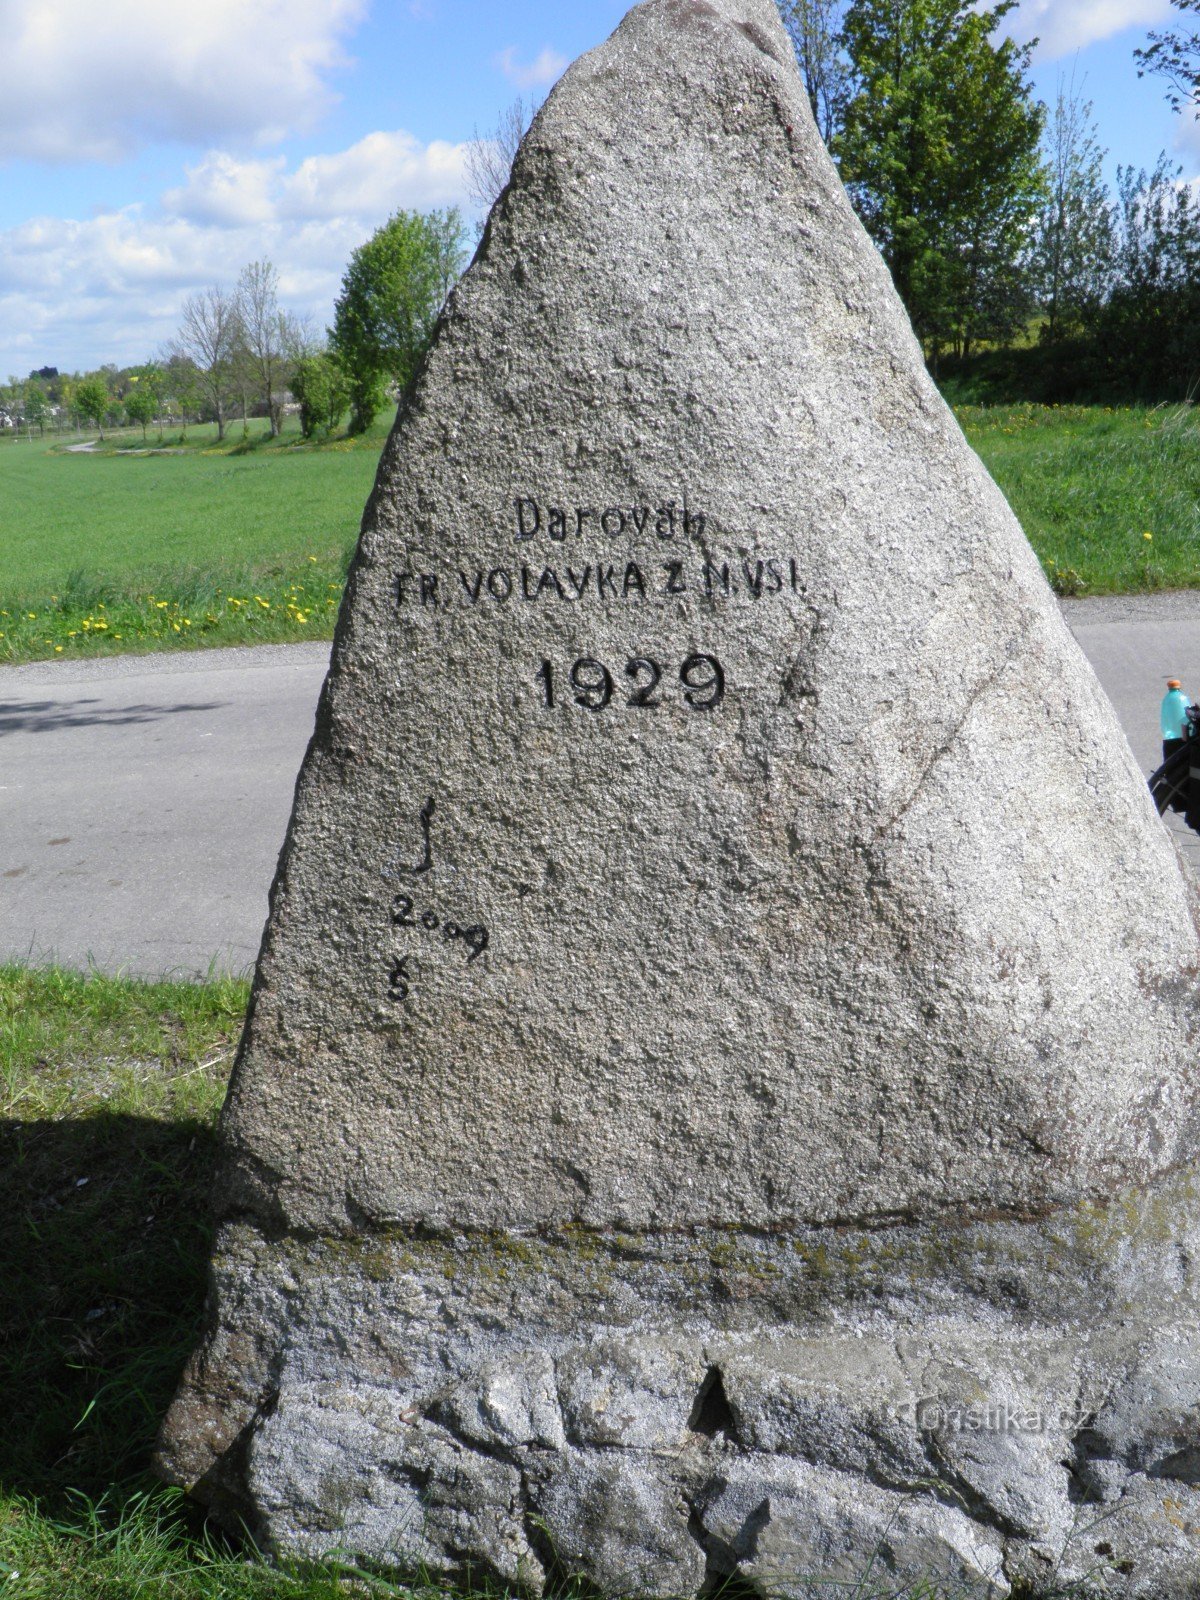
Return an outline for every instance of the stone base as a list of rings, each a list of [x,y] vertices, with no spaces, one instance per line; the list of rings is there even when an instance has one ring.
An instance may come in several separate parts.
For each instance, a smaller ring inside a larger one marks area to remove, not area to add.
[[[342,1552],[390,1567],[520,1586],[536,1596],[550,1580],[575,1575],[608,1595],[694,1595],[732,1576],[759,1593],[811,1596],[821,1580],[844,1585],[871,1571],[864,1595],[924,1579],[974,1594],[1049,1593],[1082,1581],[1145,1600],[1195,1594],[1200,1577],[1200,1359],[1195,1182],[1188,1176],[1155,1195],[1048,1221],[977,1223],[967,1227],[817,1230],[772,1238],[725,1232],[683,1239],[566,1233],[549,1240],[502,1235],[445,1241],[390,1237],[326,1240],[269,1239],[244,1223],[225,1227],[217,1247],[211,1328],[165,1424],[159,1467],[224,1515],[244,1520],[267,1548],[314,1559]]]

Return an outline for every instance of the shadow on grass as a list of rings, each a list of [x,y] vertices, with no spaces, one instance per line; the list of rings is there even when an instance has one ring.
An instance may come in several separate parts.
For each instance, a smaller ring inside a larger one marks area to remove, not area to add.
[[[0,1121],[0,1399],[0,1482],[7,1490],[36,1497],[50,1513],[68,1506],[69,1490],[93,1496],[145,1474],[156,1431],[199,1329],[209,1242],[208,1197],[215,1137],[206,1125],[97,1112],[77,1120]]]

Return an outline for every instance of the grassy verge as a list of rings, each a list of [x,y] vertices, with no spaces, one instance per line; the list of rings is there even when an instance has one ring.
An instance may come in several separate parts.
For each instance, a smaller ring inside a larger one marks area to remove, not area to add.
[[[148,1478],[148,1460],[155,1433],[199,1328],[209,1236],[207,1217],[214,1128],[248,995],[245,982],[140,984],[100,977],[0,966],[0,1086],[6,1103],[0,1129],[0,1257],[6,1265],[0,1308],[0,1387],[5,1425],[0,1432],[0,1594],[54,1600],[312,1600],[347,1594],[392,1594],[394,1586],[358,1574],[349,1584],[336,1572],[286,1572],[255,1562],[204,1527],[183,1500]]]
[[[293,429],[272,441],[258,425],[245,439],[236,427],[219,446],[211,429],[190,428],[186,439],[143,448],[140,433],[114,436],[90,453],[72,452],[60,441],[0,442],[0,662],[203,646],[276,642],[331,635],[345,573],[388,424],[383,419],[364,437],[306,444]]]
[[[1025,405],[1002,407],[961,406],[956,413],[967,436],[1010,501],[1053,586],[1062,594],[1109,594],[1200,587],[1200,411],[1181,405],[1151,409]]]

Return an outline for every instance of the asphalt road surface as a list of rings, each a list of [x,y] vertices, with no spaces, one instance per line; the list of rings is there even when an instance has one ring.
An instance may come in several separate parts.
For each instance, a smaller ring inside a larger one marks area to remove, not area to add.
[[[46,961],[141,975],[201,976],[211,971],[245,971],[257,956],[270,885],[327,660],[327,646],[317,644],[118,658],[90,663],[59,662],[0,669],[0,960]],[[1064,614],[1112,699],[1142,770],[1148,773],[1159,759],[1158,706],[1168,674],[1200,699],[1200,593],[1167,596],[1067,602]],[[1200,842],[1177,818],[1170,821],[1194,869],[1200,871]]]

